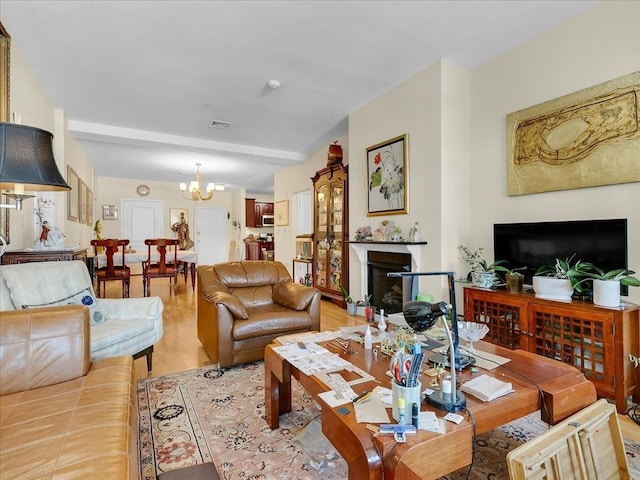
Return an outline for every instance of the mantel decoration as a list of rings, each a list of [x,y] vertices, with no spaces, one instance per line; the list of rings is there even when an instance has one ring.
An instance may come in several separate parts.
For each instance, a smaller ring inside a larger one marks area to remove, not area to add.
[[[403,214],[408,213],[407,204],[407,169],[408,135],[405,134],[367,148],[368,212],[368,216]]]
[[[636,126],[640,110],[638,99],[640,92],[640,70],[628,75],[507,115],[507,194],[510,196],[640,181],[640,170],[637,166],[637,160],[640,155],[640,129]]]

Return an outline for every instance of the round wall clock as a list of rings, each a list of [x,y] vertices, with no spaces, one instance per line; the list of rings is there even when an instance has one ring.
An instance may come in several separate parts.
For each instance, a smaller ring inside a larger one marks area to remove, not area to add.
[[[149,195],[150,191],[150,189],[147,185],[141,184],[143,185],[139,185],[136,190],[137,194],[141,196],[145,196]]]

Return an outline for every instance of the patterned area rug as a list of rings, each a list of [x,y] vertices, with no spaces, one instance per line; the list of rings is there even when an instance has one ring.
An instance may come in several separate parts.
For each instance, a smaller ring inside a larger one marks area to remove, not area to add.
[[[346,479],[347,465],[328,444],[318,442],[312,446],[305,442],[306,450],[298,441],[319,416],[318,406],[297,382],[293,381],[292,412],[281,416],[280,428],[272,430],[266,425],[264,398],[264,366],[262,362],[223,369],[205,367],[180,373],[138,381],[138,392],[140,427],[140,451],[143,480],[155,480],[157,475],[163,472],[199,463],[213,461],[222,479],[309,480]],[[534,414],[479,436],[474,463],[469,479],[509,480],[505,460],[507,452],[546,430],[547,425]],[[640,480],[640,443],[625,441],[633,479]],[[443,478],[447,480],[465,480],[468,467]]]

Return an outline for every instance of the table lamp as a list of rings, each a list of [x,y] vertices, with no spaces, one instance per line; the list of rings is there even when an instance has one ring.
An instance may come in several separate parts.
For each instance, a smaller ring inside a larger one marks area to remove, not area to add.
[[[14,208],[21,211],[23,199],[34,197],[23,192],[28,191],[59,191],[71,189],[59,171],[54,158],[52,147],[53,135],[46,131],[33,127],[17,124],[0,122],[0,189],[4,195],[15,201],[15,205],[7,204],[2,204],[0,208]]]
[[[454,340],[446,322],[443,318],[447,338],[449,345],[449,358],[441,354],[432,355],[428,360],[432,363],[441,364],[451,369],[451,391],[445,392],[443,387],[439,390],[427,396],[427,402],[436,407],[451,412],[458,412],[466,407],[466,399],[463,393],[457,390],[456,371],[475,363],[475,358],[460,354],[458,347],[459,342],[454,281],[454,272],[389,272],[388,277],[402,277],[409,278],[413,281],[418,276],[447,276],[448,280],[450,303],[446,304],[445,302],[431,303],[423,301],[404,301],[403,308],[403,315],[409,326],[416,332],[424,332],[433,326],[439,318],[451,313],[452,327],[455,338]],[[405,281],[404,286],[410,286]]]

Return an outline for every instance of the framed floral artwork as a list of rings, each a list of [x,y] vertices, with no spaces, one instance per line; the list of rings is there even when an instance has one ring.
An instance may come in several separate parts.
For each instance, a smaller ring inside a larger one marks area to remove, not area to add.
[[[407,202],[407,169],[408,135],[405,134],[367,148],[368,211],[368,216],[403,214],[408,213]]]

